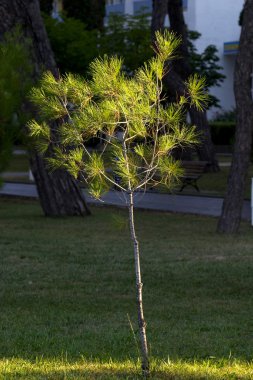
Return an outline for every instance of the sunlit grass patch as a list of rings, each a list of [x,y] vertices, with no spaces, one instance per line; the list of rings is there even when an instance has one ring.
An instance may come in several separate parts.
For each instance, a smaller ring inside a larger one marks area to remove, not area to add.
[[[4,376],[4,379],[20,378],[21,379],[52,379],[56,380],[61,379],[112,379],[122,378],[126,379],[131,378],[131,379],[138,378],[138,370],[135,364],[129,361],[125,362],[117,362],[109,361],[105,363],[96,360],[92,361],[81,360],[74,362],[69,362],[65,359],[53,359],[49,360],[41,358],[32,361],[16,358],[11,359],[5,359],[0,361],[0,376]]]
[[[242,379],[244,380],[248,380],[253,378],[253,364],[245,362],[234,360],[216,360],[211,359],[203,361],[179,361],[160,364],[160,366],[156,369],[158,374],[154,374],[155,378],[159,379],[188,380],[202,380],[206,379],[211,380],[238,380]]]
[[[82,359],[74,362],[70,362],[66,359],[50,359],[40,358],[33,361],[17,358],[3,359],[0,362],[0,378],[8,380],[11,379],[25,379],[30,380],[34,379],[63,380],[73,379],[78,380],[85,379],[89,380],[132,379],[141,379],[139,367],[141,363],[130,361],[112,361],[104,362],[96,360],[89,360]],[[185,361],[181,360],[164,362],[155,360],[151,362],[151,379],[163,380],[202,380],[206,379],[211,380],[251,380],[253,377],[253,364],[235,360],[216,360],[211,359],[204,361]]]

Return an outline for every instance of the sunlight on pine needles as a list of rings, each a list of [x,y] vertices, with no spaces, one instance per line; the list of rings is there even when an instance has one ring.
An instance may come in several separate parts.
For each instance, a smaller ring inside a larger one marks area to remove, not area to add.
[[[53,380],[62,379],[123,379],[141,379],[139,368],[141,363],[132,361],[118,362],[114,361],[104,362],[94,360],[90,361],[85,359],[74,362],[69,362],[66,358],[58,359],[49,359],[39,358],[34,361],[16,358],[10,359],[2,359],[0,362],[0,379],[55,379]],[[241,361],[235,359],[231,360],[227,359],[216,360],[210,359],[205,361],[171,361],[165,362],[153,360],[151,364],[151,379],[191,380],[195,379],[222,380],[236,379],[237,380],[248,380],[253,379],[253,363]]]

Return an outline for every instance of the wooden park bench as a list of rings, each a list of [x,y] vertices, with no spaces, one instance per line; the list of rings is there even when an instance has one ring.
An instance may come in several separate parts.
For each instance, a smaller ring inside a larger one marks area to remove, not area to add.
[[[185,187],[189,185],[193,187],[199,192],[200,190],[197,184],[198,179],[204,174],[206,167],[209,163],[206,161],[182,161],[182,168],[184,169],[184,173],[182,177],[181,176],[182,181],[182,185],[179,191],[182,192]]]

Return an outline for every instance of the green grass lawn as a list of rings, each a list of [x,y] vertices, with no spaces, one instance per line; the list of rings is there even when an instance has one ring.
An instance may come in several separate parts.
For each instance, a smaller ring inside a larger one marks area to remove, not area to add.
[[[1,230],[0,249],[1,266],[0,287],[1,300],[0,319],[0,379],[137,379],[139,374],[138,353],[129,321],[133,324],[133,330],[137,334],[133,254],[127,229],[120,230],[115,220],[126,217],[126,211],[107,208],[94,208],[92,217],[83,218],[44,218],[37,202],[0,199],[0,226]],[[252,320],[253,310],[252,294],[253,286],[253,234],[250,226],[242,223],[241,232],[235,238],[215,234],[216,219],[192,216],[149,212],[136,212],[137,228],[141,243],[144,290],[144,307],[148,326],[147,330],[153,370],[152,379],[214,379],[253,379],[253,324]]]
[[[206,173],[199,179],[198,183],[200,190],[200,194],[204,194],[214,196],[224,196],[225,192],[226,192],[227,180],[230,168],[221,166],[220,171],[216,173]],[[245,192],[244,194],[245,198],[250,199],[251,195],[251,179],[253,176],[253,166],[251,163],[248,173],[246,181]],[[199,194],[195,190],[195,194]]]

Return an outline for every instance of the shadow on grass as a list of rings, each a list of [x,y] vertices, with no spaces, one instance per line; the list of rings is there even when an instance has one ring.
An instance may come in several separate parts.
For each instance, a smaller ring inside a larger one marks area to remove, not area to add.
[[[120,362],[110,361],[106,363],[97,361],[91,361],[81,360],[77,362],[70,363],[65,360],[48,360],[42,358],[32,362],[18,358],[12,358],[10,359],[2,359],[0,362],[0,378],[8,380],[11,379],[47,379],[51,380],[72,379],[79,380],[84,379],[91,380],[95,379],[99,380],[122,379],[141,379],[140,368],[140,363],[135,363],[131,361]],[[151,379],[164,380],[162,379],[175,380],[202,380],[206,379],[211,380],[249,380],[253,379],[253,363],[234,360],[210,360],[203,361],[175,361],[166,363],[159,361],[153,361],[151,364]]]

